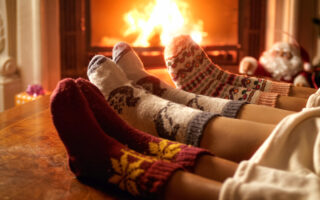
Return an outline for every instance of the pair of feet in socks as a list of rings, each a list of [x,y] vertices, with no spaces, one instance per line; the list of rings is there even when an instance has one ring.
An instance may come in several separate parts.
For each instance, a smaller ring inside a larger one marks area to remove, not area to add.
[[[105,100],[103,96],[97,88],[89,82],[83,79],[64,79],[58,84],[51,97],[51,109],[53,121],[58,133],[68,152],[70,168],[78,178],[83,178],[92,179],[100,182],[113,184],[135,196],[149,196],[161,192],[165,184],[175,171],[180,170],[193,170],[197,158],[202,155],[206,155],[211,154],[206,150],[155,137],[128,126],[114,111]]]
[[[116,112],[126,121],[131,125],[150,134],[192,145],[198,146],[202,134],[207,123],[214,117],[218,115],[235,118],[245,102],[233,101],[219,98],[215,98],[199,95],[170,87],[156,78],[151,76],[144,71],[142,62],[129,45],[125,43],[118,43],[113,50],[113,61],[100,55],[94,57],[90,62],[88,68],[88,76],[91,82],[96,85]],[[247,89],[254,98],[263,99],[272,104],[276,101],[278,94],[272,93],[263,93],[257,90]],[[265,81],[260,88],[274,88],[276,84]],[[191,41],[187,40],[193,46],[197,47],[200,54],[204,56],[204,52],[196,44]],[[211,66],[213,65],[206,57],[202,58]],[[199,69],[207,67],[204,60]],[[195,60],[191,53],[188,59]],[[232,76],[232,81],[240,79]],[[245,98],[253,97],[249,95]],[[148,91],[155,95],[145,92]],[[143,87],[134,87],[138,85]]]
[[[171,43],[165,48],[165,58],[168,70],[171,76],[173,81],[179,89],[174,89],[160,80],[146,72],[141,61],[130,45],[120,42],[114,46],[113,53],[113,60],[124,72],[128,79],[133,81],[133,83],[143,87],[150,92],[156,95],[171,101],[206,111],[222,114],[222,116],[231,117],[235,117],[235,112],[240,106],[235,106],[235,109],[230,114],[222,113],[220,108],[223,108],[226,102],[221,99],[229,99],[245,101],[250,103],[270,106],[275,107],[278,103],[283,104],[285,99],[289,104],[294,102],[298,105],[293,108],[286,106],[280,106],[279,108],[298,111],[305,106],[306,98],[316,91],[309,88],[302,89],[292,87],[290,83],[278,82],[262,79],[229,73],[224,71],[212,62],[201,47],[194,42],[189,36],[180,36],[173,39]],[[317,100],[319,98],[314,97],[309,100],[307,107],[316,106],[320,105]],[[190,95],[196,95],[193,99]],[[208,108],[210,104],[215,105]],[[293,96],[286,98],[290,94]],[[217,98],[207,98],[209,97],[219,97]],[[234,102],[229,104],[235,104]]]
[[[241,100],[251,103],[271,106],[275,106],[278,95],[288,96],[291,84],[285,83],[280,83],[262,79],[232,74],[221,70],[219,66],[213,64],[202,48],[194,42],[189,36],[181,36],[173,39],[165,49],[165,58],[169,73],[177,87],[185,91],[212,97],[218,97],[224,99]],[[142,85],[151,82],[151,77],[147,78],[148,74],[143,69],[143,65],[138,57],[127,43],[120,42],[114,46],[113,53],[113,59],[123,70],[128,78],[137,84]],[[155,84],[154,79],[152,84]]]
[[[196,158],[201,154],[209,154],[204,150],[157,138],[132,128],[123,122],[113,110],[121,114],[125,112],[131,113],[130,107],[135,107],[140,116],[150,118],[146,113],[151,113],[148,108],[157,110],[159,116],[167,116],[171,113],[178,113],[165,121],[158,120],[158,130],[166,133],[167,138],[177,140],[171,133],[177,133],[180,129],[182,133],[188,130],[192,133],[200,133],[193,136],[196,138],[187,139],[182,138],[189,134],[180,137],[181,142],[197,145],[202,129],[208,121],[216,115],[200,111],[206,101],[198,101],[206,98],[201,96],[188,93],[189,97],[183,98],[184,94],[178,99],[186,105],[190,102],[190,107],[197,106],[199,111],[192,110],[153,97],[140,88],[133,88],[129,81],[115,63],[102,56],[96,56],[89,64],[88,76],[93,83],[99,87],[103,94],[89,82],[80,79],[76,81],[69,79],[61,81],[52,96],[51,108],[53,116],[53,120],[58,132],[68,151],[70,159],[70,166],[73,172],[79,177],[91,178],[115,184],[134,195],[148,195],[159,192],[164,184],[175,171],[181,169],[192,169]],[[137,56],[127,44],[115,45],[114,60],[121,66],[135,66],[143,68],[139,59],[132,59],[132,55]],[[152,88],[148,90],[163,97],[163,93],[170,97],[170,92],[174,93],[178,91],[171,88],[160,88],[152,82]],[[135,83],[148,89],[148,84],[140,83],[145,81],[145,77],[134,75]],[[182,122],[188,121],[186,126],[178,124],[172,124],[172,118],[179,117],[183,112]],[[112,110],[104,99],[105,95],[113,108]],[[220,104],[224,107],[232,101],[227,101]],[[229,82],[238,78],[227,78]],[[148,101],[156,104],[143,104]],[[266,82],[264,88],[270,88]],[[165,125],[169,126],[170,132],[166,129]],[[158,108],[157,104],[164,104]],[[237,109],[241,108],[241,103]],[[220,109],[220,113],[225,109]],[[193,101],[185,101],[188,99]]]

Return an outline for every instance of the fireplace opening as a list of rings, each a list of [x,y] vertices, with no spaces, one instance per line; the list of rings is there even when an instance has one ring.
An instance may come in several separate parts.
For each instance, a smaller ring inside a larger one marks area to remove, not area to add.
[[[241,56],[249,55],[258,57],[264,48],[264,41],[266,0],[200,0],[196,1],[188,0],[135,0],[131,1],[123,0],[114,1],[110,0],[60,0],[60,27],[61,49],[61,77],[86,77],[86,65],[95,54],[102,54],[111,58],[113,45],[119,41],[124,41],[130,43],[138,54],[148,70],[154,69],[165,68],[163,54],[164,46],[168,38],[181,34],[189,34],[206,52],[214,62],[225,68],[236,69]]]
[[[110,0],[90,0],[91,46],[112,46],[118,41],[126,41],[137,47],[161,46],[165,44],[172,36],[180,34],[190,34],[196,42],[202,45],[238,45],[238,0],[200,0],[196,1],[188,0],[138,0],[132,1],[120,0],[116,1]]]
[[[94,52],[98,52],[109,56],[113,45],[119,41],[125,41],[131,44],[138,53],[144,63],[146,68],[156,68],[164,65],[163,56],[163,49],[165,44],[173,37],[182,34],[189,34],[199,44],[204,48],[212,59],[221,64],[236,64],[238,59],[238,50],[239,46],[238,37],[238,0],[227,0],[223,1],[217,0],[201,0],[197,1],[187,0],[139,0],[131,1],[121,0],[117,1],[109,0],[90,0],[90,45]]]

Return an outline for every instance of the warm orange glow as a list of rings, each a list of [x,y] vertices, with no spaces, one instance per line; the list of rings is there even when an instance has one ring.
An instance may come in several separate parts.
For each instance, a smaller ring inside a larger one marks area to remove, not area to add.
[[[151,69],[147,70],[147,72],[154,76],[155,76],[169,85],[170,85],[175,88],[176,87],[171,78],[169,74],[167,69],[165,68],[166,69],[162,68],[158,68],[160,69]]]
[[[137,38],[133,44],[135,46],[142,46],[144,47],[152,45],[165,45],[169,42],[172,37],[182,34],[190,34],[194,41],[200,44],[203,38],[206,34],[203,30],[203,20],[193,20],[189,13],[191,9],[188,4],[180,0],[153,0],[150,4],[146,5],[143,11],[139,11],[135,8],[124,15],[124,19],[128,26],[128,29],[124,32],[124,36],[137,35]]]

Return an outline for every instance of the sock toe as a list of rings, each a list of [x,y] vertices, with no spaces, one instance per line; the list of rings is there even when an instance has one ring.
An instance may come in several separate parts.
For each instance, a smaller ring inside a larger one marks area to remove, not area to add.
[[[107,59],[105,56],[101,55],[95,55],[91,60],[89,63],[87,71],[88,76],[90,74],[96,69],[103,63],[108,60]]]
[[[104,98],[104,97],[100,90],[89,81],[83,78],[77,78],[75,81],[78,86],[79,86],[81,90],[85,90],[89,89],[88,86],[89,85],[93,86],[89,88],[93,90],[96,92],[96,93],[100,95]]]
[[[52,93],[50,97],[51,106],[51,110],[52,112],[56,112],[56,110],[59,110],[63,107],[59,105],[63,105],[65,101],[65,97],[66,97],[70,96],[70,92],[71,92],[77,89],[76,86],[77,88],[76,84],[72,78],[65,78],[58,83],[56,87]]]
[[[107,57],[101,56],[97,60],[95,56],[92,60],[96,60],[88,67],[87,75],[90,81],[98,87],[101,92],[105,95],[106,95],[113,89],[130,82],[123,71],[114,61]]]
[[[168,45],[167,44],[164,51],[164,55],[165,59],[169,59],[178,55],[181,51],[182,50],[188,46],[195,43],[189,35],[181,35],[172,39]]]
[[[121,58],[123,56],[128,52],[133,49],[131,47],[131,46],[125,42],[118,42],[113,48],[112,52],[112,56],[113,60],[117,63]]]

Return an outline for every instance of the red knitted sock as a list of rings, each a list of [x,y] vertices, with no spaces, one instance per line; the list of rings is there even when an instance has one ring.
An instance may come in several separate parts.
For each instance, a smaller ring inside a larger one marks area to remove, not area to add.
[[[111,108],[98,88],[85,79],[80,78],[75,81],[86,98],[92,111],[101,127],[107,134],[122,143],[128,145],[128,147],[138,152],[149,155],[155,156],[160,159],[178,163],[187,169],[192,171],[198,157],[204,154],[210,154],[207,150],[187,145],[153,136],[130,126],[118,116],[116,112]]]
[[[221,69],[220,67],[214,64],[199,45],[194,42],[190,36],[186,35],[175,37],[170,44],[165,47],[165,57],[168,69],[171,73],[173,79],[178,87],[187,88],[193,87],[198,84],[202,85],[213,80],[218,80],[220,83],[232,85],[237,87],[241,87],[268,92],[277,93],[281,95],[287,96],[290,88],[290,84],[271,81],[264,79],[260,79],[253,77],[249,77],[242,75],[230,73]]]
[[[165,47],[165,59],[168,70],[173,80],[177,87],[186,91],[204,95],[230,99],[237,100],[244,100],[251,103],[271,106],[275,106],[278,95],[282,95],[287,96],[290,89],[290,84],[277,82],[230,73],[221,69],[221,68],[213,63],[200,46],[193,41],[191,37],[183,35],[173,39],[171,43]]]
[[[146,156],[129,149],[103,132],[94,117],[85,98],[73,79],[65,79],[59,82],[51,97],[51,109],[53,121],[58,133],[66,148],[69,156],[70,168],[78,178],[88,178],[107,183],[115,184],[121,189],[127,191],[135,196],[148,196],[159,193],[174,172],[182,167],[177,164],[159,160],[154,157]]]

